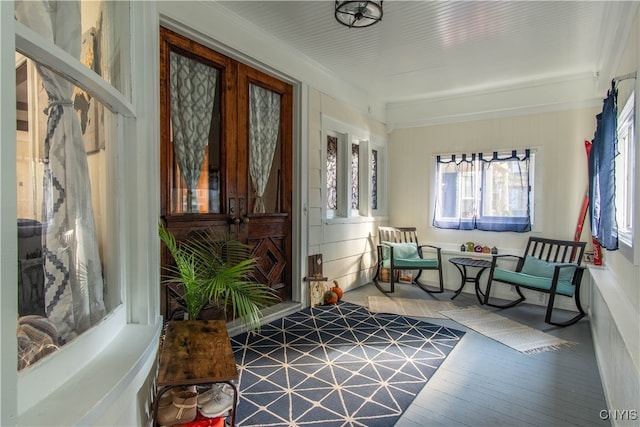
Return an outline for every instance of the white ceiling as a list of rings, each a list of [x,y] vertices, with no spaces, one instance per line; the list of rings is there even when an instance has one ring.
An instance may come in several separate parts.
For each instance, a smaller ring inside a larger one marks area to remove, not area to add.
[[[276,38],[345,81],[374,93],[383,103],[394,103],[484,91],[497,91],[578,78],[594,79],[594,98],[597,91],[606,89],[608,83],[596,84],[595,72],[610,80],[620,50],[616,45],[624,35],[619,33],[623,22],[628,22],[627,15],[638,6],[632,2],[594,1],[412,1],[388,0],[383,3],[384,15],[382,21],[370,27],[349,29],[337,23],[334,17],[334,1],[222,1],[218,3],[258,28]]]

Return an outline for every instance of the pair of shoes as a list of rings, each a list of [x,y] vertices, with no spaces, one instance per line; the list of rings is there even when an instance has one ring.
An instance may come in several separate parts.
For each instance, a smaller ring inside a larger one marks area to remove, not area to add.
[[[212,418],[218,417],[228,412],[233,406],[234,397],[225,392],[222,384],[214,384],[210,390],[202,394],[198,398],[198,406],[200,409],[201,414],[207,417]]]
[[[165,407],[171,405],[173,398],[175,394],[181,391],[196,391],[180,386],[176,386],[178,387],[173,387],[163,393],[160,397],[158,403],[158,408]]]
[[[196,392],[177,389],[173,389],[165,394],[160,398],[156,421],[161,425],[166,426],[170,426],[175,424],[192,422],[196,417],[197,413],[197,394]],[[171,400],[168,404],[166,398],[163,402],[163,398],[167,395],[171,396]],[[161,405],[167,403],[163,406]]]

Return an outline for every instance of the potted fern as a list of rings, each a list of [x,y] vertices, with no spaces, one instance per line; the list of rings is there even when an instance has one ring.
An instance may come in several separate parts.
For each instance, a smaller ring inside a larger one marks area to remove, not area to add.
[[[259,329],[262,316],[261,309],[279,302],[279,298],[268,286],[255,282],[252,275],[257,260],[249,255],[249,247],[228,235],[209,232],[203,232],[183,242],[176,242],[175,236],[160,223],[158,234],[176,263],[168,268],[170,274],[167,281],[181,285],[184,290],[183,299],[188,319],[197,319],[202,310],[209,304],[215,304],[231,317],[242,321],[250,330]]]

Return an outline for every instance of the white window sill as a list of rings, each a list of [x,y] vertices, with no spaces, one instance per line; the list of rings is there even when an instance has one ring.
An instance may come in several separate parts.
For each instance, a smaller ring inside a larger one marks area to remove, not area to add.
[[[40,387],[46,389],[56,387],[36,403],[19,413],[18,425],[40,426],[63,425],[95,425],[117,401],[119,397],[128,395],[123,392],[133,384],[141,385],[147,378],[149,372],[155,362],[159,338],[162,326],[160,317],[156,325],[139,325],[129,324],[122,326],[111,341],[97,355],[93,353],[87,354],[88,359],[93,357],[87,364],[71,374],[63,383],[54,383],[50,380],[51,374],[44,369],[46,365],[33,367],[28,370],[39,368],[45,378],[41,378]],[[19,396],[24,396],[35,385],[27,378],[18,379]],[[81,364],[83,360],[70,360],[66,362]],[[36,374],[37,372],[25,372],[25,374]]]
[[[384,216],[355,216],[353,217],[341,217],[325,218],[324,223],[327,224],[337,224],[360,223],[383,222],[388,220],[388,217]]]

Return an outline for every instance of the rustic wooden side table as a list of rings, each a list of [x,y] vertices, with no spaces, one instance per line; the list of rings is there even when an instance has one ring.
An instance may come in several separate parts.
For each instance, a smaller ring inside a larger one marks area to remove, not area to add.
[[[238,372],[225,321],[221,320],[183,320],[179,321],[170,321],[166,323],[160,351],[157,384],[158,391],[153,406],[153,416],[155,421],[157,417],[158,403],[161,396],[170,389],[177,386],[204,385],[216,383],[225,383],[230,384],[234,391],[233,404],[230,414],[230,425],[234,427],[238,397],[237,389],[233,381],[238,380]]]

